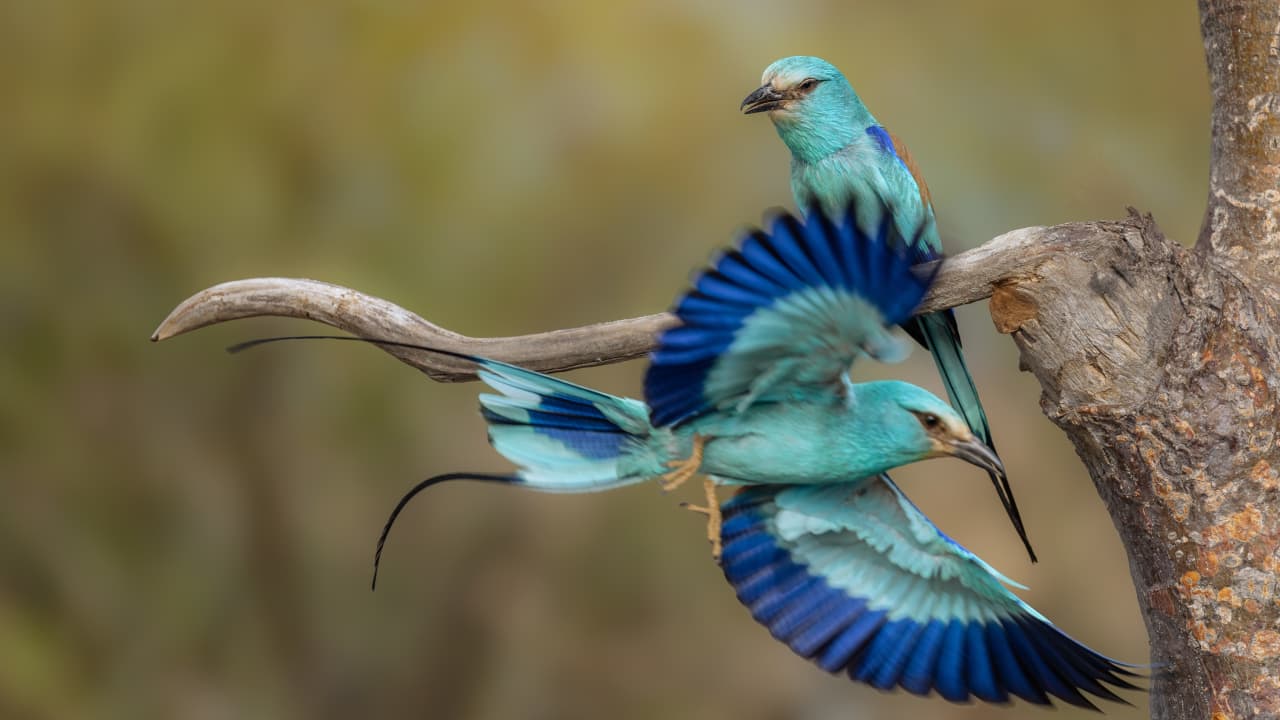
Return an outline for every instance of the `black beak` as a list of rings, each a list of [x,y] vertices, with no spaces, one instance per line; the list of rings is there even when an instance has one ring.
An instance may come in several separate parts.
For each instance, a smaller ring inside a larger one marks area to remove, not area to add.
[[[751,114],[773,110],[781,106],[786,98],[774,89],[770,83],[758,88],[745,98],[740,107],[741,111],[745,114]]]
[[[951,454],[985,470],[1003,477],[1006,473],[1001,461],[994,451],[975,437],[971,437],[968,441],[957,441],[951,444]]]

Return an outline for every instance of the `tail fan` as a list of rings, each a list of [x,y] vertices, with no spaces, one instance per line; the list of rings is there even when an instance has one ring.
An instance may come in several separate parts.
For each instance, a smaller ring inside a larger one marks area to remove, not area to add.
[[[432,347],[399,341],[328,335],[303,335],[254,339],[227,348],[233,354],[261,345],[289,340],[339,340],[421,350],[473,362],[478,366],[477,376],[501,395],[481,394],[481,412],[489,426],[489,441],[498,452],[521,467],[510,483],[542,491],[571,493],[607,490],[640,482],[651,475],[638,468],[623,472],[618,466],[629,450],[645,440],[652,430],[646,405],[638,400],[613,396],[541,373],[496,360]]]
[[[637,483],[650,475],[624,470],[621,461],[652,432],[646,406],[638,400],[613,396],[539,373],[496,361],[478,359],[480,379],[500,393],[480,395],[483,416],[489,425],[489,442],[501,454],[519,466],[517,485],[543,491],[568,493],[601,491]]]

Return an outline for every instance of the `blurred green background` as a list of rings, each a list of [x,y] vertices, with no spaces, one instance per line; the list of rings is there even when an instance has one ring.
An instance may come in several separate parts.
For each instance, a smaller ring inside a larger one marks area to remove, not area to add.
[[[268,274],[320,278],[386,297],[449,328],[475,335],[524,333],[659,311],[680,291],[689,271],[769,206],[790,205],[786,153],[766,119],[737,113],[767,63],[785,54],[818,54],[841,66],[880,120],[907,139],[929,178],[948,249],[959,252],[1013,227],[1125,215],[1126,204],[1153,212],[1171,238],[1194,239],[1206,194],[1209,102],[1194,2],[857,2],[429,3],[398,0],[177,3],[160,0],[0,0],[0,567],[0,718],[843,718],[1040,716],[1038,708],[963,706],[876,691],[825,675],[778,644],[750,619],[710,561],[701,519],[677,508],[696,488],[665,497],[649,484],[599,496],[552,496],[461,483],[432,490],[407,510],[389,543],[378,593],[367,589],[375,537],[394,501],[417,479],[447,470],[507,468],[486,446],[472,385],[439,386],[370,347],[297,344],[229,358],[221,348],[251,336],[319,330],[303,321],[241,321],[152,346],[148,333],[185,296],[220,281]],[[1039,412],[1039,389],[979,304],[959,311],[969,355],[1041,563],[1029,565],[983,474],[956,461],[927,462],[897,474],[905,489],[945,530],[1032,590],[1023,595],[1075,637],[1116,658],[1146,662],[1145,636],[1121,545],[1071,445]],[[577,372],[575,379],[618,393],[638,393],[641,363]],[[941,392],[930,363],[920,354],[896,373]]]

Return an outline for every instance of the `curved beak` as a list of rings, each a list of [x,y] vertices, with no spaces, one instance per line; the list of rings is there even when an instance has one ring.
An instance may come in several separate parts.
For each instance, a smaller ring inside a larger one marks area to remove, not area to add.
[[[773,110],[781,106],[786,98],[775,90],[771,84],[765,84],[758,88],[746,97],[739,108],[745,114],[751,114]]]
[[[1006,473],[1001,460],[992,449],[975,437],[971,436],[968,440],[956,441],[949,445],[949,454],[975,465],[989,472],[1004,477]]]

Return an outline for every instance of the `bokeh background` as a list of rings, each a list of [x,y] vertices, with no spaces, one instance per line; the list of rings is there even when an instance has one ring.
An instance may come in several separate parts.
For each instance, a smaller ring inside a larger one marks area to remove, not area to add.
[[[221,348],[247,337],[318,330],[303,321],[242,320],[153,346],[147,336],[179,300],[218,281],[273,274],[335,281],[393,300],[449,328],[475,335],[523,333],[661,311],[695,267],[769,206],[790,205],[786,152],[763,117],[737,113],[766,63],[786,54],[820,54],[843,68],[880,120],[908,139],[930,182],[948,249],[959,252],[1011,228],[1152,211],[1168,234],[1188,243],[1197,234],[1206,188],[1209,100],[1193,1],[965,2],[496,2],[324,1],[0,0],[0,718],[748,718],[1039,717],[1038,708],[963,706],[876,691],[823,674],[772,640],[737,603],[709,557],[701,519],[677,508],[696,488],[666,497],[651,485],[591,496],[546,496],[499,487],[458,484],[431,490],[404,514],[387,549],[379,591],[368,590],[373,543],[391,506],[416,479],[448,470],[507,468],[486,446],[472,385],[438,385],[370,347],[298,343],[230,358]],[[1146,662],[1145,637],[1122,546],[1069,442],[1039,413],[1039,389],[979,304],[959,311],[970,359],[1042,563],[1029,565],[983,474],[956,461],[923,463],[897,475],[908,492],[945,530],[1031,589],[1023,595],[1074,636],[1115,657]],[[618,393],[639,393],[641,362],[575,373],[575,379]],[[942,392],[921,353],[897,373]]]

